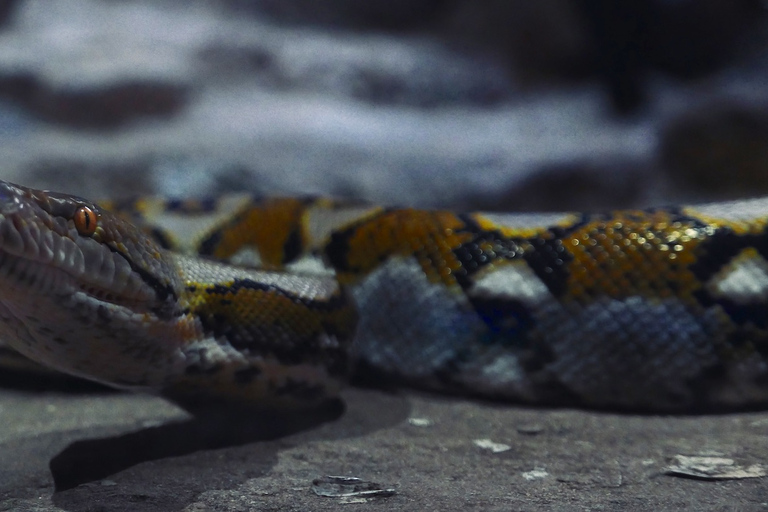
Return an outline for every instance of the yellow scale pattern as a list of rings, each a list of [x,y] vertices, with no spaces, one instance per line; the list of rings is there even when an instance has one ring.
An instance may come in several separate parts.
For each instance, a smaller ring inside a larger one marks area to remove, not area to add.
[[[651,214],[643,212],[623,212],[615,214],[611,219],[588,223],[572,233],[563,242],[574,257],[569,266],[570,277],[567,297],[580,301],[590,301],[594,296],[623,297],[635,293],[647,296],[669,297],[674,294],[690,300],[691,292],[702,285],[687,268],[695,259],[694,251],[703,234],[691,225],[675,221],[668,212],[658,211]],[[677,291],[671,288],[669,283],[678,283]]]

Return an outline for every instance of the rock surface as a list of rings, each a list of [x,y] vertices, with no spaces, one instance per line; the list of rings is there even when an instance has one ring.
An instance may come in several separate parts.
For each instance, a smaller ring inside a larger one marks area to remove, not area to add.
[[[766,465],[768,414],[760,413],[698,417],[667,417],[620,415],[568,410],[539,410],[409,393],[394,395],[374,390],[351,390],[344,394],[346,409],[339,419],[273,440],[242,440],[212,449],[204,443],[212,437],[189,424],[173,425],[185,415],[159,399],[118,394],[37,394],[8,390],[0,392],[0,414],[5,428],[0,433],[0,511],[150,511],[337,510],[345,503],[357,503],[369,510],[490,510],[562,511],[584,509],[634,510],[638,511],[735,509],[758,510],[768,499],[764,478],[713,481],[686,479],[663,474],[677,455],[717,455],[734,459],[739,466]],[[312,491],[313,480],[329,475],[356,477],[396,491],[389,497],[320,497]],[[76,481],[79,485],[54,493],[54,479],[70,486]],[[180,450],[169,457],[168,444]],[[494,450],[489,447],[503,445],[509,449]]]
[[[541,198],[525,202],[524,208],[558,208],[565,194],[570,200],[561,207],[614,208],[617,202],[602,194],[567,192],[567,184],[538,180],[555,170],[590,185],[605,172],[625,180],[624,207],[717,196],[711,192],[688,193],[686,183],[670,183],[659,147],[674,155],[677,140],[666,127],[680,116],[734,100],[749,105],[765,101],[764,79],[768,54],[761,49],[745,52],[737,66],[698,82],[679,84],[654,76],[644,78],[650,89],[647,103],[631,118],[617,118],[601,86],[582,71],[582,81],[569,84],[554,76],[574,62],[589,62],[589,26],[576,11],[551,0],[534,8],[491,2],[478,12],[468,2],[444,3],[437,13],[399,32],[366,31],[367,24],[348,11],[343,31],[333,24],[311,24],[314,15],[303,2],[280,3],[309,17],[302,23],[280,22],[263,14],[271,3],[244,13],[238,2],[175,1],[27,0],[18,2],[6,27],[0,33],[0,130],[3,178],[95,197],[153,192],[169,195],[195,195],[245,189],[271,194],[324,194],[397,204],[515,209],[514,197]],[[509,16],[517,20],[510,40],[497,38],[493,29]],[[758,40],[764,29],[744,26],[744,38]],[[530,70],[528,62],[549,63],[550,72]],[[545,49],[544,40],[553,48],[547,56],[536,56]],[[136,179],[125,182],[126,170],[136,172]],[[421,2],[427,11],[441,2]],[[738,140],[726,149],[739,152]]]

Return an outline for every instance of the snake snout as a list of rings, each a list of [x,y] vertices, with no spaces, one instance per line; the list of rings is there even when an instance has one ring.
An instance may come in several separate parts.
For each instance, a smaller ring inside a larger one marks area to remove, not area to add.
[[[5,182],[0,181],[0,215],[6,216],[15,214],[21,209],[22,205],[20,195],[20,190],[12,185]]]

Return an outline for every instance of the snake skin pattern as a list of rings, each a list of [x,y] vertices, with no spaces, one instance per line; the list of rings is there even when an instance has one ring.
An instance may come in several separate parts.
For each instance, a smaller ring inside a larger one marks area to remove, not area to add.
[[[586,214],[482,214],[348,205],[320,199],[257,199],[243,194],[202,201],[176,201],[151,198],[97,205],[80,198],[0,183],[0,337],[19,352],[50,367],[118,387],[158,393],[196,412],[217,403],[261,408],[309,406],[336,394],[354,366],[423,387],[528,403],[655,411],[702,411],[764,407],[768,402],[768,198],[708,205]]]

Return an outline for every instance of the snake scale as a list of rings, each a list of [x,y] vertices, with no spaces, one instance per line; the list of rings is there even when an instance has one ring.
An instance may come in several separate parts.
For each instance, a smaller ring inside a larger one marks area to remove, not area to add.
[[[0,339],[24,355],[49,367],[116,387],[157,393],[195,412],[217,404],[238,408],[310,407],[336,394],[355,367],[424,387],[526,403],[669,412],[754,408],[768,405],[768,199],[603,213],[506,214],[462,213],[344,204],[322,199],[257,199],[245,194],[193,201],[152,198],[96,204],[82,198],[0,182]]]

